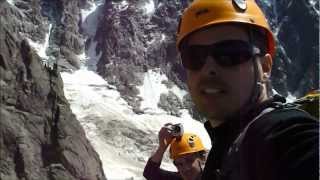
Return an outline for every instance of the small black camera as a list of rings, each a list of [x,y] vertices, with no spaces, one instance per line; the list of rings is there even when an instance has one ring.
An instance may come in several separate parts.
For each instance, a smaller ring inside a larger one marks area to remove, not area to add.
[[[179,123],[177,124],[170,124],[166,126],[170,133],[172,133],[172,135],[178,137],[178,136],[182,136],[184,131],[183,126],[183,125]]]

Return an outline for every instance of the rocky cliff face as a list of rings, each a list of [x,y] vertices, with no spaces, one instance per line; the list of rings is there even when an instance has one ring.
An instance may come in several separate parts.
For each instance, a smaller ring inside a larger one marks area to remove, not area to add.
[[[183,9],[187,6],[187,3],[182,3],[179,1],[153,1],[140,0],[136,1],[108,1],[104,4],[102,16],[97,29],[96,39],[98,43],[97,50],[102,54],[97,66],[97,71],[110,83],[116,86],[120,92],[130,104],[137,110],[139,109],[139,102],[142,100],[137,96],[139,92],[135,86],[141,85],[143,78],[142,74],[150,69],[160,68],[162,73],[164,73],[173,81],[181,87],[185,87],[184,81],[184,73],[181,66],[177,60],[177,53],[175,49],[175,36],[179,15]]]
[[[267,14],[267,17],[276,36],[277,40],[277,55],[274,61],[272,76],[272,83],[275,89],[284,95],[288,95],[290,93],[298,97],[303,95],[311,89],[319,89],[319,10],[319,1],[310,0],[304,1],[287,0],[279,1],[275,1],[259,0],[258,2]]]
[[[32,180],[57,180],[86,179],[101,180],[105,178],[99,158],[97,154],[87,139],[83,129],[70,110],[69,104],[65,98],[63,92],[63,84],[59,73],[56,66],[49,68],[43,65],[40,58],[34,48],[31,47],[28,38],[36,40],[44,39],[48,26],[45,19],[40,12],[40,1],[16,1],[14,6],[9,4],[5,1],[0,1],[0,120],[0,179],[7,180],[29,179]]]

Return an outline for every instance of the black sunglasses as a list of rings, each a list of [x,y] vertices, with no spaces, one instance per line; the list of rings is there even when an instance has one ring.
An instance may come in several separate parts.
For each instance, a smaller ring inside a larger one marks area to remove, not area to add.
[[[218,65],[225,67],[229,67],[241,64],[251,59],[256,55],[260,55],[260,53],[254,51],[258,49],[253,47],[254,46],[248,42],[240,40],[228,40],[220,42],[209,45],[189,45],[182,48],[180,53],[183,66],[187,69],[195,71],[200,70],[205,64],[208,56],[212,56]]]

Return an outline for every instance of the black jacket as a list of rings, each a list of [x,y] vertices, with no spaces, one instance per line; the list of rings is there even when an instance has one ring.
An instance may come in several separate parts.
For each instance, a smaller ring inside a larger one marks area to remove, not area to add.
[[[250,122],[263,110],[267,107],[280,105],[274,100],[270,100],[244,116],[240,116],[229,120],[225,123],[218,127],[212,128],[208,122],[204,124],[212,141],[212,148],[210,151],[202,177],[203,180],[264,180],[318,180],[319,176],[319,122],[304,112],[291,108],[278,107],[271,112],[265,114],[252,123]],[[244,134],[244,138],[240,142],[236,140],[249,123],[250,123],[251,124]]]
[[[173,172],[162,169],[160,167],[161,164],[160,163],[156,163],[149,159],[144,169],[143,176],[148,180],[182,180],[182,178],[179,174],[178,172]]]

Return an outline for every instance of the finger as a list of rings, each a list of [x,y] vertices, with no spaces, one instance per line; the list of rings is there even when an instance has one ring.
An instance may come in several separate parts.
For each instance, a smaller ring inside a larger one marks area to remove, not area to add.
[[[166,127],[174,124],[170,123],[167,123],[163,126]]]
[[[162,127],[159,132],[159,134],[166,134],[168,131],[168,129],[164,127]]]
[[[165,138],[163,142],[164,142],[165,146],[169,146],[167,145],[171,144],[171,142],[175,139],[173,138]]]
[[[168,145],[172,143],[175,138],[175,137],[170,136],[172,137],[168,138],[165,139],[167,144],[168,144]]]
[[[168,144],[167,140],[165,138],[164,140],[164,145],[167,146]]]

